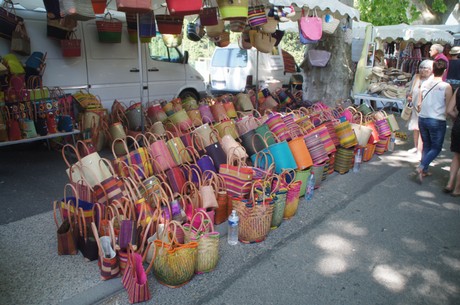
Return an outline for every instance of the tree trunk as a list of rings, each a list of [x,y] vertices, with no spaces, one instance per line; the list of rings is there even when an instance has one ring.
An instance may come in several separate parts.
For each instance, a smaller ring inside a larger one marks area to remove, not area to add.
[[[446,12],[444,13],[434,12],[432,8],[433,0],[412,0],[411,2],[416,6],[418,11],[422,13],[420,17],[414,22],[411,24],[445,24],[451,13],[452,13],[455,19],[459,20],[459,10],[460,5],[458,0],[444,0],[444,4],[446,5]]]
[[[309,45],[305,55],[305,58],[301,66],[304,72],[304,82],[303,86],[304,96],[304,100],[313,101],[322,101],[330,106],[334,106],[336,101],[348,99],[351,91],[354,73],[353,68],[353,64],[351,58],[351,45],[344,42],[344,32],[342,28],[346,23],[346,19],[343,19],[334,34],[323,34],[322,38],[318,44]],[[309,64],[308,57],[308,49],[322,49],[331,52],[331,59],[325,68],[318,67],[313,67]],[[352,6],[354,1],[344,0],[343,3]]]

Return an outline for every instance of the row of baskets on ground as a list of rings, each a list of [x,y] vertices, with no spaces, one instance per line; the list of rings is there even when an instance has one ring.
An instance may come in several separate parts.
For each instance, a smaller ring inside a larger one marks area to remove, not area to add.
[[[185,145],[181,137],[168,132],[160,135],[149,132],[114,140],[112,147],[122,143],[126,154],[114,154],[114,160],[103,159],[80,141],[81,149],[68,145],[63,148],[63,156],[67,163],[70,182],[65,188],[75,193],[55,203],[55,216],[59,210],[63,221],[55,220],[58,227],[58,253],[63,254],[76,254],[79,248],[87,259],[98,259],[102,278],[107,279],[124,272],[123,282],[127,284],[128,278],[137,278],[136,285],[146,285],[147,279],[142,263],[145,259],[158,280],[165,285],[177,287],[187,283],[195,273],[209,272],[215,268],[219,257],[219,233],[214,230],[213,224],[225,221],[231,209],[235,209],[240,217],[239,240],[247,243],[263,241],[273,227],[279,226],[283,220],[295,215],[300,197],[305,193],[306,182],[311,170],[315,171],[317,186],[334,170],[345,174],[352,166],[355,149],[361,144],[369,152],[384,153],[390,133],[398,129],[391,117],[380,111],[368,114],[366,122],[362,122],[362,113],[352,108],[332,108],[318,102],[314,107],[285,114],[271,113],[259,118],[249,115],[242,117],[256,124],[245,133],[254,132],[251,142],[255,154],[249,154],[242,143],[227,133],[222,138],[209,124],[206,129],[210,129],[209,136],[205,137],[199,131],[202,125],[189,132],[191,145]],[[363,127],[370,128],[370,133],[365,137],[358,130]],[[77,160],[69,161],[67,149],[77,155]],[[290,132],[281,133],[283,124],[289,126]],[[211,142],[207,147],[204,143],[205,138]],[[224,138],[234,146],[226,146]]]
[[[133,102],[129,105],[114,100],[109,116],[108,109],[103,109],[99,100],[90,93],[80,91],[73,95],[75,99],[84,111],[79,114],[79,125],[85,138],[91,138],[94,145],[99,152],[107,142],[111,143],[115,138],[123,138],[127,135],[135,136],[143,131],[150,131],[157,135],[164,135],[167,130],[176,135],[181,135],[203,125],[212,126],[221,132],[225,129],[227,133],[231,133],[235,136],[244,132],[246,123],[245,116],[251,113],[257,105],[260,112],[284,108],[288,105],[295,108],[302,102],[299,93],[295,96],[288,91],[280,89],[272,93],[267,89],[261,89],[257,95],[251,90],[247,93],[241,93],[234,96],[229,94],[216,97],[210,97],[203,99],[199,102],[192,97],[178,98],[168,101],[154,101],[143,105],[139,102]],[[119,148],[117,144],[116,153],[122,153]],[[208,144],[208,134],[203,139]]]

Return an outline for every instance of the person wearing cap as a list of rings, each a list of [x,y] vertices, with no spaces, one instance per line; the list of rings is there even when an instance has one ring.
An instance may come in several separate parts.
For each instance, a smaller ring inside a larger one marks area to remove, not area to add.
[[[452,48],[449,52],[449,53],[451,56],[451,60],[458,60],[460,55],[460,46],[456,46]]]
[[[411,82],[410,89],[407,99],[410,104],[411,102],[414,106],[414,101],[418,101],[419,97],[421,93],[421,88],[423,84],[427,81],[432,78],[433,66],[433,60],[423,60],[420,64],[418,74],[415,74]],[[408,122],[408,130],[413,132],[414,147],[408,151],[411,153],[421,153],[422,149],[422,141],[420,135],[418,123],[418,111],[412,111],[411,117]]]
[[[460,88],[457,88],[454,93],[447,106],[447,115],[453,120],[453,124],[451,132],[451,144],[450,149],[453,153],[453,157],[451,162],[450,169],[449,179],[446,185],[443,190],[445,193],[449,193],[455,197],[460,197],[460,117],[459,113],[460,107]]]
[[[448,72],[447,73],[447,79],[446,81],[451,84],[454,88],[458,88],[460,85],[460,61],[458,57],[460,56],[460,46],[456,46],[451,49],[449,53],[451,56],[451,60],[449,61],[449,65],[450,67]]]
[[[430,48],[429,55],[430,53],[430,57],[434,59],[434,61],[437,61],[442,60],[446,62],[446,68],[442,78],[443,81],[446,81],[447,77],[447,74],[449,70],[449,61],[447,57],[443,54],[444,48],[442,45],[438,44],[433,44]]]
[[[428,171],[430,163],[438,156],[441,151],[447,127],[446,120],[446,105],[452,96],[452,87],[441,79],[445,71],[447,63],[443,60],[433,61],[433,71],[434,77],[430,80],[426,81],[421,88],[421,93],[419,96],[416,109],[419,113],[419,119],[418,123],[423,145],[422,156],[420,164],[417,169],[418,179],[421,184],[423,177],[430,175]]]

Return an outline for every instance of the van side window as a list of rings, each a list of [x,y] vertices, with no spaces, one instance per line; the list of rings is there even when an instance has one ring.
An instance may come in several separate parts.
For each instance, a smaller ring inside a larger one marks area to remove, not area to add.
[[[248,59],[248,55],[247,50],[243,49],[235,48],[226,49],[225,47],[221,49],[217,49],[214,54],[212,61],[211,66],[218,67],[224,67],[239,68],[239,67],[243,68],[247,66]]]
[[[183,56],[177,48],[170,48],[166,47],[160,34],[156,34],[158,35],[152,39],[149,45],[150,56],[152,60],[155,60],[167,62],[174,62],[181,63],[183,60]]]

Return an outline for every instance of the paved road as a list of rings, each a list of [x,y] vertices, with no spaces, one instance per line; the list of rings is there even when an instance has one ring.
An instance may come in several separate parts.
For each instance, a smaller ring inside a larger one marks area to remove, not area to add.
[[[258,244],[230,246],[222,239],[220,245],[221,258],[217,269],[208,274],[198,275],[187,285],[178,289],[171,289],[161,285],[150,276],[149,281],[152,297],[151,304],[460,304],[460,201],[440,192],[449,174],[446,169],[450,161],[450,152],[444,150],[433,170],[433,176],[426,179],[422,187],[409,178],[416,164],[416,157],[405,152],[410,146],[400,142],[395,152],[376,157],[370,162],[364,163],[360,172],[329,176],[310,202],[301,201],[298,213],[292,220],[284,222],[280,228],[271,232],[266,241]],[[34,154],[40,161],[38,167],[34,162],[24,161],[28,166],[20,166],[18,159],[35,160],[31,153],[0,151],[2,162],[0,169],[2,204],[5,204],[5,184],[16,186],[16,196],[7,197],[14,201],[11,216],[3,220],[0,229],[0,271],[0,304],[129,304],[119,279],[100,282],[96,262],[85,263],[81,256],[57,257],[56,252],[55,228],[51,218],[51,197],[59,198],[65,175],[59,172],[65,168],[57,153],[43,151]],[[11,172],[15,166],[22,175],[30,173],[32,178],[19,178]],[[48,193],[50,183],[60,184],[53,196]],[[29,203],[20,203],[18,198],[29,198]],[[8,162],[3,159],[5,155],[12,159]]]

